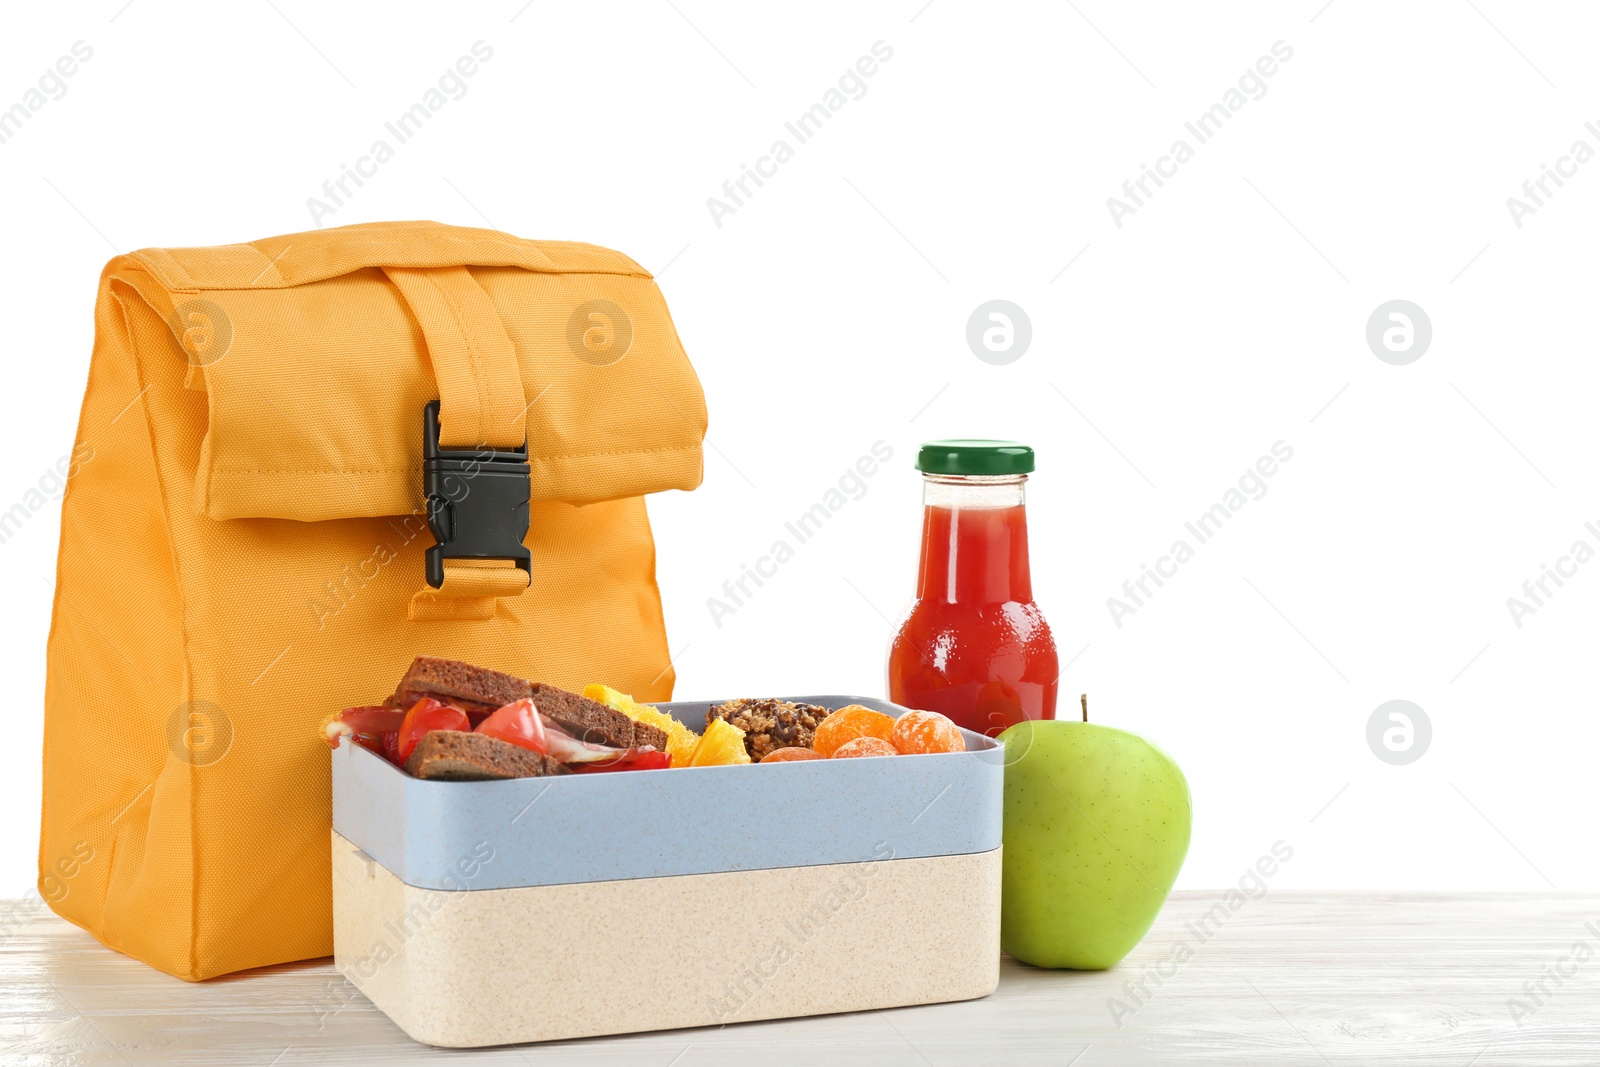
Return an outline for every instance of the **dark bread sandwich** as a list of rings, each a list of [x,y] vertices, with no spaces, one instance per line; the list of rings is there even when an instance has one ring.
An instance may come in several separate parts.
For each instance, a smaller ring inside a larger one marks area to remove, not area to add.
[[[648,767],[667,750],[667,733],[599,702],[547,684],[533,684],[515,676],[455,660],[418,655],[385,706],[387,715],[404,714],[426,697],[465,711],[471,729],[429,729],[417,742],[402,766],[413,777],[437,780],[489,780],[566,774],[578,767],[585,770]],[[402,724],[386,724],[389,732],[367,746],[383,755],[391,738],[398,749]],[[503,710],[487,733],[477,732],[493,714]],[[346,724],[350,734],[356,735],[355,726]],[[398,752],[388,757],[399,763]],[[349,709],[367,712],[385,709]]]
[[[499,707],[529,696],[531,691],[530,683],[515,676],[453,660],[418,655],[413,661],[390,700],[392,706],[407,708],[423,697],[431,697],[461,708],[475,725]]]
[[[473,781],[547,776],[569,773],[565,764],[527,749],[487,735],[472,732],[433,730],[419,741],[404,765],[405,771],[415,777],[433,780]]]
[[[657,727],[635,720],[623,713],[591,699],[542,683],[532,685],[532,701],[541,715],[580,741],[622,749],[649,746],[659,751],[666,751],[668,737],[665,732]]]

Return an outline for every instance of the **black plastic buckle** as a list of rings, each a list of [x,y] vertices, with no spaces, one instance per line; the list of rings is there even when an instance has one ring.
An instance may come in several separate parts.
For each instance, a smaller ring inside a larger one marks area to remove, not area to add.
[[[428,523],[437,543],[425,551],[426,583],[436,589],[443,585],[445,559],[510,559],[531,578],[531,553],[523,543],[529,529],[530,469],[526,444],[514,451],[484,449],[448,450],[439,447],[439,401],[432,401],[424,407],[423,478]]]

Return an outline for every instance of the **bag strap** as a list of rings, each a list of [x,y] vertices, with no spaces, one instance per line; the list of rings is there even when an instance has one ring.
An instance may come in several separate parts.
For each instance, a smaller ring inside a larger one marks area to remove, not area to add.
[[[423,268],[382,268],[412,313],[422,333],[440,392],[439,445],[445,449],[516,449],[526,444],[526,404],[515,349],[492,301],[465,266]],[[410,619],[492,618],[498,598],[521,595],[529,586],[529,575],[509,560],[456,559],[444,562],[444,583],[437,589],[426,587],[414,596],[407,611]]]
[[[414,315],[424,337],[440,393],[440,445],[447,448],[518,448],[526,442],[526,406],[515,349],[490,298],[464,266],[432,268],[383,268]]]
[[[445,581],[439,589],[425,587],[414,594],[408,605],[408,619],[415,621],[450,619],[489,619],[495,615],[499,598],[519,596],[529,586],[529,575],[507,560],[452,560],[445,563]]]

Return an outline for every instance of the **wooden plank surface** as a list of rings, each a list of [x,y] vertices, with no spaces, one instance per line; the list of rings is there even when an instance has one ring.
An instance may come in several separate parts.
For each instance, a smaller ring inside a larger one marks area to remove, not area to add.
[[[1147,939],[1116,970],[1100,973],[1046,972],[1005,960],[999,991],[983,1001],[460,1053],[413,1044],[323,961],[270,968],[194,986],[108,951],[33,901],[0,906],[0,1061],[25,1065],[130,1064],[260,1065],[441,1063],[508,1064],[619,1064],[658,1067],[807,1064],[930,1067],[977,1063],[1100,1067],[1130,1064],[1436,1064],[1453,1066],[1600,1064],[1600,895],[1305,893],[1274,891],[1228,912],[1217,893],[1175,893]],[[601,951],[627,952],[626,942]]]

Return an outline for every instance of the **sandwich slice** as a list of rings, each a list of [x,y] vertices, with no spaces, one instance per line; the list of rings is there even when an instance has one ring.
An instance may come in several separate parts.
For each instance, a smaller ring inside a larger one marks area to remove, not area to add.
[[[434,730],[423,737],[404,764],[405,771],[415,777],[430,780],[476,781],[548,776],[568,773],[566,764],[523,747],[480,733],[443,730]]]
[[[667,748],[669,739],[665,731],[653,725],[635,720],[624,713],[592,699],[542,683],[532,685],[532,700],[541,715],[578,741],[619,749],[650,747],[664,752]]]
[[[461,708],[474,726],[498,708],[530,695],[531,687],[529,682],[511,675],[459,661],[419,655],[413,661],[389,702],[393,707],[408,708],[422,697],[430,697]]]

